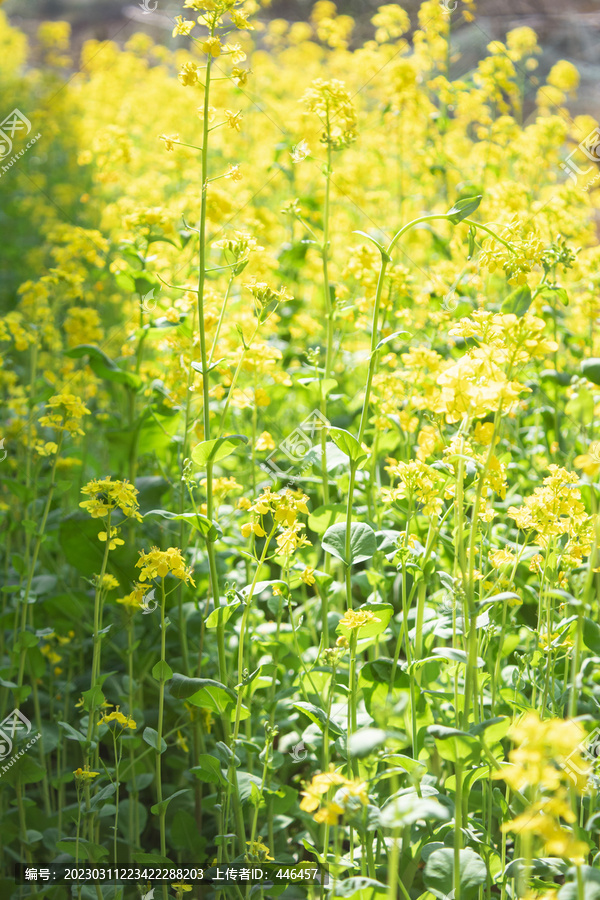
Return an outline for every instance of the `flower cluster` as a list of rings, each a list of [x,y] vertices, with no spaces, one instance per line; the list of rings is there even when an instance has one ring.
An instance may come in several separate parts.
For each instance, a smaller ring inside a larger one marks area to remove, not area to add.
[[[186,566],[185,562],[180,549],[171,547],[164,551],[154,548],[147,552],[140,551],[140,557],[136,563],[136,567],[141,569],[140,576],[140,583],[158,578],[163,578],[170,574],[182,581],[194,585],[191,568]]]
[[[316,822],[332,825],[337,825],[341,816],[348,811],[353,811],[357,802],[364,807],[368,804],[367,784],[359,779],[349,779],[332,768],[327,772],[319,773],[312,777],[311,782],[302,793],[301,809],[307,812],[315,812],[313,817]],[[324,795],[328,794],[331,788],[337,788],[334,797],[324,805],[321,805]]]
[[[104,518],[111,512],[118,509],[127,517],[141,521],[141,516],[139,512],[138,492],[136,488],[126,480],[113,480],[110,476],[103,479],[96,479],[90,482],[81,489],[82,494],[91,496],[89,500],[80,502],[79,506],[87,510],[93,518]],[[107,541],[108,536],[104,531],[101,540]]]

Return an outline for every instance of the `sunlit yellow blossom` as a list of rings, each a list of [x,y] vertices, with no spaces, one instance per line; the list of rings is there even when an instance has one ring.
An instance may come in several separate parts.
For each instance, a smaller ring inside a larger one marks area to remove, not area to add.
[[[186,583],[195,584],[191,576],[191,568],[186,566],[180,549],[171,547],[164,551],[154,548],[147,552],[140,551],[140,557],[135,565],[141,569],[140,576],[140,583],[157,578],[165,578],[169,573]]]

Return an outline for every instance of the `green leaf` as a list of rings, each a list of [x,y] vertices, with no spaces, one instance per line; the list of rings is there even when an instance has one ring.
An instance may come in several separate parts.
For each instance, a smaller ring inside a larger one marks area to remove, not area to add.
[[[449,221],[454,224],[458,224],[464,219],[468,218],[472,213],[476,211],[480,204],[482,199],[482,195],[478,195],[476,196],[462,199],[456,202],[447,214]]]
[[[509,729],[511,724],[511,718],[508,716],[498,716],[473,725],[469,729],[469,733],[476,735],[483,734],[487,742],[494,741],[498,741],[505,736]]]
[[[466,665],[468,664],[468,657],[465,651],[455,648],[446,647],[442,648],[435,648],[431,651],[434,655],[439,656],[449,661],[452,661]],[[478,657],[476,663],[476,667],[480,668],[484,666],[484,660]]]
[[[100,687],[97,685],[93,688],[82,692],[82,696],[84,703],[83,705],[85,710],[90,711],[92,707],[98,708],[106,700]]]
[[[85,735],[80,732],[76,730],[68,723],[59,720],[58,725],[64,729],[67,738],[73,740],[77,741],[80,743],[85,743],[87,739]]]
[[[92,811],[96,811],[102,808],[107,800],[115,794],[116,790],[116,785],[112,784],[108,784],[99,790],[92,798],[90,802],[90,808]]]
[[[386,804],[381,811],[380,821],[383,827],[392,828],[402,828],[413,825],[420,820],[445,820],[449,818],[448,810],[437,800],[425,797],[421,798],[415,792],[396,797]]]
[[[590,650],[597,654],[600,654],[600,626],[590,618],[584,616],[583,623],[583,631],[582,635],[585,646]]]
[[[386,251],[381,243],[367,233],[359,230],[352,232],[364,237],[377,247],[380,252],[383,261],[390,262],[391,258]]]
[[[207,841],[198,833],[196,820],[192,814],[184,809],[178,809],[174,815],[170,830],[170,834],[171,844],[175,850],[183,851],[187,853],[188,858],[199,858]]]
[[[589,381],[596,385],[600,385],[600,358],[592,358],[594,357],[581,361],[581,371],[583,376]]]
[[[379,896],[387,895],[387,886],[381,882],[374,879],[363,876],[353,876],[337,882],[335,888],[335,892],[330,896],[346,898],[346,900],[375,900]]]
[[[375,532],[367,523],[352,523],[350,527],[350,556],[346,560],[346,534],[347,528],[345,523],[339,523],[328,528],[323,537],[322,542],[323,549],[347,565],[351,565],[371,558],[377,550],[377,544]]]
[[[167,681],[173,677],[173,671],[166,661],[161,660],[152,668],[152,675],[155,680],[159,681]]]
[[[396,338],[402,335],[406,334],[410,336],[411,333],[405,330],[401,330],[393,333],[382,339],[377,344],[375,349],[378,350],[386,344],[392,342]]]
[[[192,678],[179,674],[174,674],[169,687],[172,696],[178,699],[189,699],[202,690],[218,690],[224,693],[228,697],[230,701],[235,703],[236,697],[235,692],[221,683],[215,680],[202,678]]]
[[[568,306],[569,300],[567,292],[564,288],[556,286],[544,286],[542,290],[538,293],[552,303],[555,299],[559,299],[564,306]]]
[[[393,608],[391,604],[377,603],[369,603],[363,605],[356,610],[358,612],[372,612],[376,620],[369,621],[356,629],[358,636],[361,640],[374,637],[382,633],[389,623],[393,614]],[[337,627],[337,632],[348,638],[349,638],[352,631],[340,622]]]
[[[197,758],[197,764],[189,770],[201,781],[224,787],[227,786],[227,780],[223,774],[220,762],[216,757],[208,754],[200,754]]]
[[[100,845],[90,842],[87,839],[79,838],[79,859],[88,860],[93,863],[97,862],[105,856],[108,856],[108,850]],[[76,854],[76,837],[66,837],[56,843],[56,847],[60,852],[69,854],[75,858]]]
[[[151,806],[151,813],[156,815],[160,815],[165,812],[168,806],[173,799],[178,796],[187,793],[191,791],[191,788],[188,788],[179,790],[174,793],[169,797]]]
[[[588,865],[580,865],[580,872],[583,884],[583,895],[582,900],[600,900],[600,872]],[[573,879],[562,886],[558,892],[558,900],[580,900],[581,895],[578,890],[576,871],[574,868],[569,870],[569,874]]]
[[[310,513],[308,520],[308,527],[317,534],[324,534],[331,526],[340,522],[345,521],[347,509],[345,505],[341,504],[329,504],[325,506],[320,506]]]
[[[164,519],[179,521],[184,521],[201,534],[211,540],[216,540],[222,535],[222,531],[218,524],[198,513],[185,513],[179,514],[161,509],[153,509],[144,514],[143,518],[150,516],[159,516]]]
[[[463,766],[475,764],[479,759],[481,751],[481,745],[475,736],[461,730],[437,725],[430,725],[427,730],[434,738],[438,752],[442,758],[454,762],[460,762]]]
[[[230,618],[231,616],[240,605],[240,601],[235,600],[233,603],[218,607],[213,610],[205,620],[205,627],[209,629],[215,628],[226,623]]]
[[[438,897],[444,898],[448,896],[454,884],[454,849],[449,846],[436,850],[429,856],[423,872],[423,879],[426,886]],[[459,851],[459,869],[460,895],[463,900],[473,900],[478,896],[479,886],[485,883],[487,876],[487,871],[483,859],[470,848],[466,848]]]
[[[533,298],[529,286],[525,284],[518,287],[506,297],[501,306],[501,312],[504,314],[514,314],[520,318],[526,313],[530,306]]]
[[[174,862],[168,858],[156,853],[133,852],[133,860],[141,866],[145,866],[159,868],[170,868],[174,867]]]
[[[358,440],[349,432],[343,429],[331,427],[328,430],[334,443],[358,468],[361,468],[360,464],[367,459],[367,455],[362,448]]]
[[[89,365],[97,376],[110,381],[124,384],[132,388],[136,389],[140,387],[142,383],[142,379],[138,375],[123,370],[98,347],[90,344],[81,344],[69,350],[65,351],[64,355],[74,358],[80,358],[87,355]]]
[[[158,735],[156,730],[146,726],[142,735],[144,741],[155,750],[162,754],[167,748],[166,741],[161,737],[159,748]]]
[[[295,709],[301,712],[305,715],[324,732],[328,723],[329,725],[329,734],[338,737],[342,736],[345,732],[338,726],[335,723],[332,719],[327,717],[325,711],[310,703],[302,701],[299,701],[293,704]]]
[[[385,730],[378,728],[367,727],[359,730],[351,735],[348,741],[348,751],[350,756],[360,758],[368,756],[380,747],[384,745],[387,735]]]
[[[240,443],[248,444],[248,439],[242,435],[230,435],[221,438],[201,442],[192,450],[191,457],[194,462],[201,467],[206,466],[208,462],[215,462],[224,458],[230,455]]]

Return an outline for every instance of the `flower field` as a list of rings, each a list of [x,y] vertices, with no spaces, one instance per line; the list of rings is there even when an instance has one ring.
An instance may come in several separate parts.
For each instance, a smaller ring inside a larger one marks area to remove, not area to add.
[[[67,22],[46,21],[30,40],[0,11],[0,223],[2,227],[0,413],[0,898],[245,898],[395,900],[596,900],[600,897],[600,589],[600,247],[600,127],[592,115],[571,116],[579,74],[567,60],[540,74],[536,34],[523,26],[488,44],[475,68],[463,71],[452,40],[457,23],[477,20],[474,2],[424,0],[414,23],[400,6],[387,3],[373,14],[366,39],[329,0],[318,0],[305,21],[276,20],[258,0],[184,0],[169,16],[169,38],[157,44],[145,33],[72,47]]]

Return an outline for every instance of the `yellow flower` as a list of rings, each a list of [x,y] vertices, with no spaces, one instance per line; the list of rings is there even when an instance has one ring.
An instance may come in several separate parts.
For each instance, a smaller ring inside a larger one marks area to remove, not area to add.
[[[91,500],[80,502],[79,506],[87,510],[93,518],[107,516],[109,512],[118,509],[126,516],[141,521],[141,516],[138,511],[139,503],[137,499],[138,490],[127,481],[112,481],[110,477],[90,482],[80,490],[84,494],[91,495]]]
[[[339,620],[339,625],[344,627],[351,631],[356,630],[372,622],[380,622],[381,620],[372,611],[366,610],[347,610],[343,617]]]
[[[211,36],[199,44],[204,53],[214,58],[220,56],[222,49],[221,41],[218,36]]]
[[[502,568],[504,566],[513,564],[516,558],[516,556],[508,549],[505,548],[500,550],[494,551],[488,554],[488,559],[493,568],[498,569]]]
[[[335,802],[331,802],[317,810],[313,817],[315,822],[320,824],[337,825],[340,817],[344,812],[344,808]]]
[[[236,112],[226,109],[224,113],[226,120],[228,126],[239,132],[241,131],[241,123],[242,115],[241,111],[236,111]]]
[[[240,169],[240,166],[236,164],[237,165],[230,165],[225,177],[235,182],[244,179]]]
[[[187,86],[195,86],[199,81],[200,68],[195,63],[191,62],[183,63],[183,65],[178,75],[178,77],[182,85]]]
[[[90,771],[88,766],[86,765],[84,769],[80,767],[76,769],[73,773],[75,777],[76,782],[81,783],[92,780],[100,774],[99,772]]]
[[[117,706],[115,711],[107,715],[105,715],[99,720],[98,724],[109,724],[114,721],[123,729],[127,728],[134,730],[137,726],[135,721],[130,716],[126,716],[119,711],[119,707]]]
[[[110,533],[109,550],[113,550],[119,545],[124,545],[124,541],[116,536],[119,532],[117,527],[111,526]],[[106,542],[108,538],[107,531],[103,531],[98,534],[98,539],[102,542]]]
[[[547,83],[563,92],[568,93],[576,90],[579,85],[580,79],[579,72],[573,64],[565,60],[559,60],[551,69],[547,79]]]
[[[246,852],[247,859],[259,862],[264,862],[273,861],[274,857],[270,855],[269,849],[261,840],[255,840],[253,841],[246,841],[246,845],[248,848]]]
[[[140,559],[135,563],[136,567],[141,568],[140,582],[144,582],[158,577],[163,578],[170,574],[186,583],[195,584],[191,576],[192,569],[186,566],[180,549],[172,547],[162,551],[155,547],[148,552],[140,551]]]
[[[73,435],[85,435],[80,426],[83,416],[90,414],[90,410],[83,404],[81,400],[72,394],[62,393],[53,396],[47,401],[46,406],[51,412],[40,417],[39,424],[44,427],[51,427],[60,431],[66,431]]]
[[[300,574],[301,581],[308,585],[311,585],[315,583],[314,572],[314,568],[306,566]]]
[[[165,150],[172,152],[174,148],[175,143],[179,143],[180,138],[179,134],[171,135],[170,136],[163,134],[161,134],[158,139],[163,141],[165,146]]]
[[[182,16],[180,15],[175,18],[176,25],[172,32],[172,36],[182,35],[186,36],[190,34],[196,23],[192,20],[184,20]]]
[[[138,609],[144,609],[143,601],[146,590],[146,586],[141,584],[137,584],[132,592],[116,600],[116,602],[126,607],[128,611],[132,612]]]
[[[275,443],[272,437],[269,432],[263,431],[259,436],[257,440],[255,445],[255,449],[260,452],[265,451],[271,450],[275,449]]]

